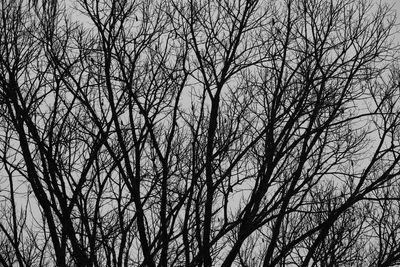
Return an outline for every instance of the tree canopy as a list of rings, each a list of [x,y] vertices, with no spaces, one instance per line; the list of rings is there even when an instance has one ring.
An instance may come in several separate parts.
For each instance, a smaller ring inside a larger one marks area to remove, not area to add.
[[[399,266],[400,259],[400,73],[395,35],[396,14],[390,7],[365,0],[189,0],[99,0],[47,1],[1,0],[0,16],[0,263],[5,266],[324,266]]]

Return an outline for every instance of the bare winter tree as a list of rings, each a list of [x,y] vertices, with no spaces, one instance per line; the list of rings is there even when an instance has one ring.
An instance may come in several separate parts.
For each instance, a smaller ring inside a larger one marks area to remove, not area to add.
[[[31,1],[1,0],[0,25],[0,263],[5,266],[395,266],[400,265],[400,88],[394,36],[395,15],[389,7],[364,0],[196,1],[119,0]]]

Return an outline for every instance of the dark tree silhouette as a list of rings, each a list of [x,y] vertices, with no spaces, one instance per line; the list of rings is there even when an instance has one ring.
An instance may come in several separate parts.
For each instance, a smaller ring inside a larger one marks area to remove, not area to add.
[[[36,1],[4,0],[0,2],[0,263],[5,266],[394,266],[400,265],[400,149],[399,76],[394,38],[395,13],[388,7],[361,0],[200,1],[114,0]]]

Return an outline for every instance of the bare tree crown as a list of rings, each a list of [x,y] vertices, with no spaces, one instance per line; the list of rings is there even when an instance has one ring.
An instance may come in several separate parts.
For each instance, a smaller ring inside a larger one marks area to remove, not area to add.
[[[124,0],[25,1],[1,0],[0,8],[0,265],[9,266],[341,266],[398,266],[400,262],[400,161],[399,70],[394,36],[396,19],[390,7],[363,0],[238,0],[232,1]]]

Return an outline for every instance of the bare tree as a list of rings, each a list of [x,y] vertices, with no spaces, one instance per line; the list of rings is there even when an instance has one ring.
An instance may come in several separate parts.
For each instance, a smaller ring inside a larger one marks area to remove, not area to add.
[[[393,41],[395,15],[389,7],[362,0],[312,1],[300,0],[264,1],[119,1],[91,0],[30,2],[3,0],[1,4],[0,41],[0,132],[1,176],[0,263],[5,266],[243,266],[394,266],[400,264],[400,246],[397,241],[400,229],[399,210],[399,78]]]

